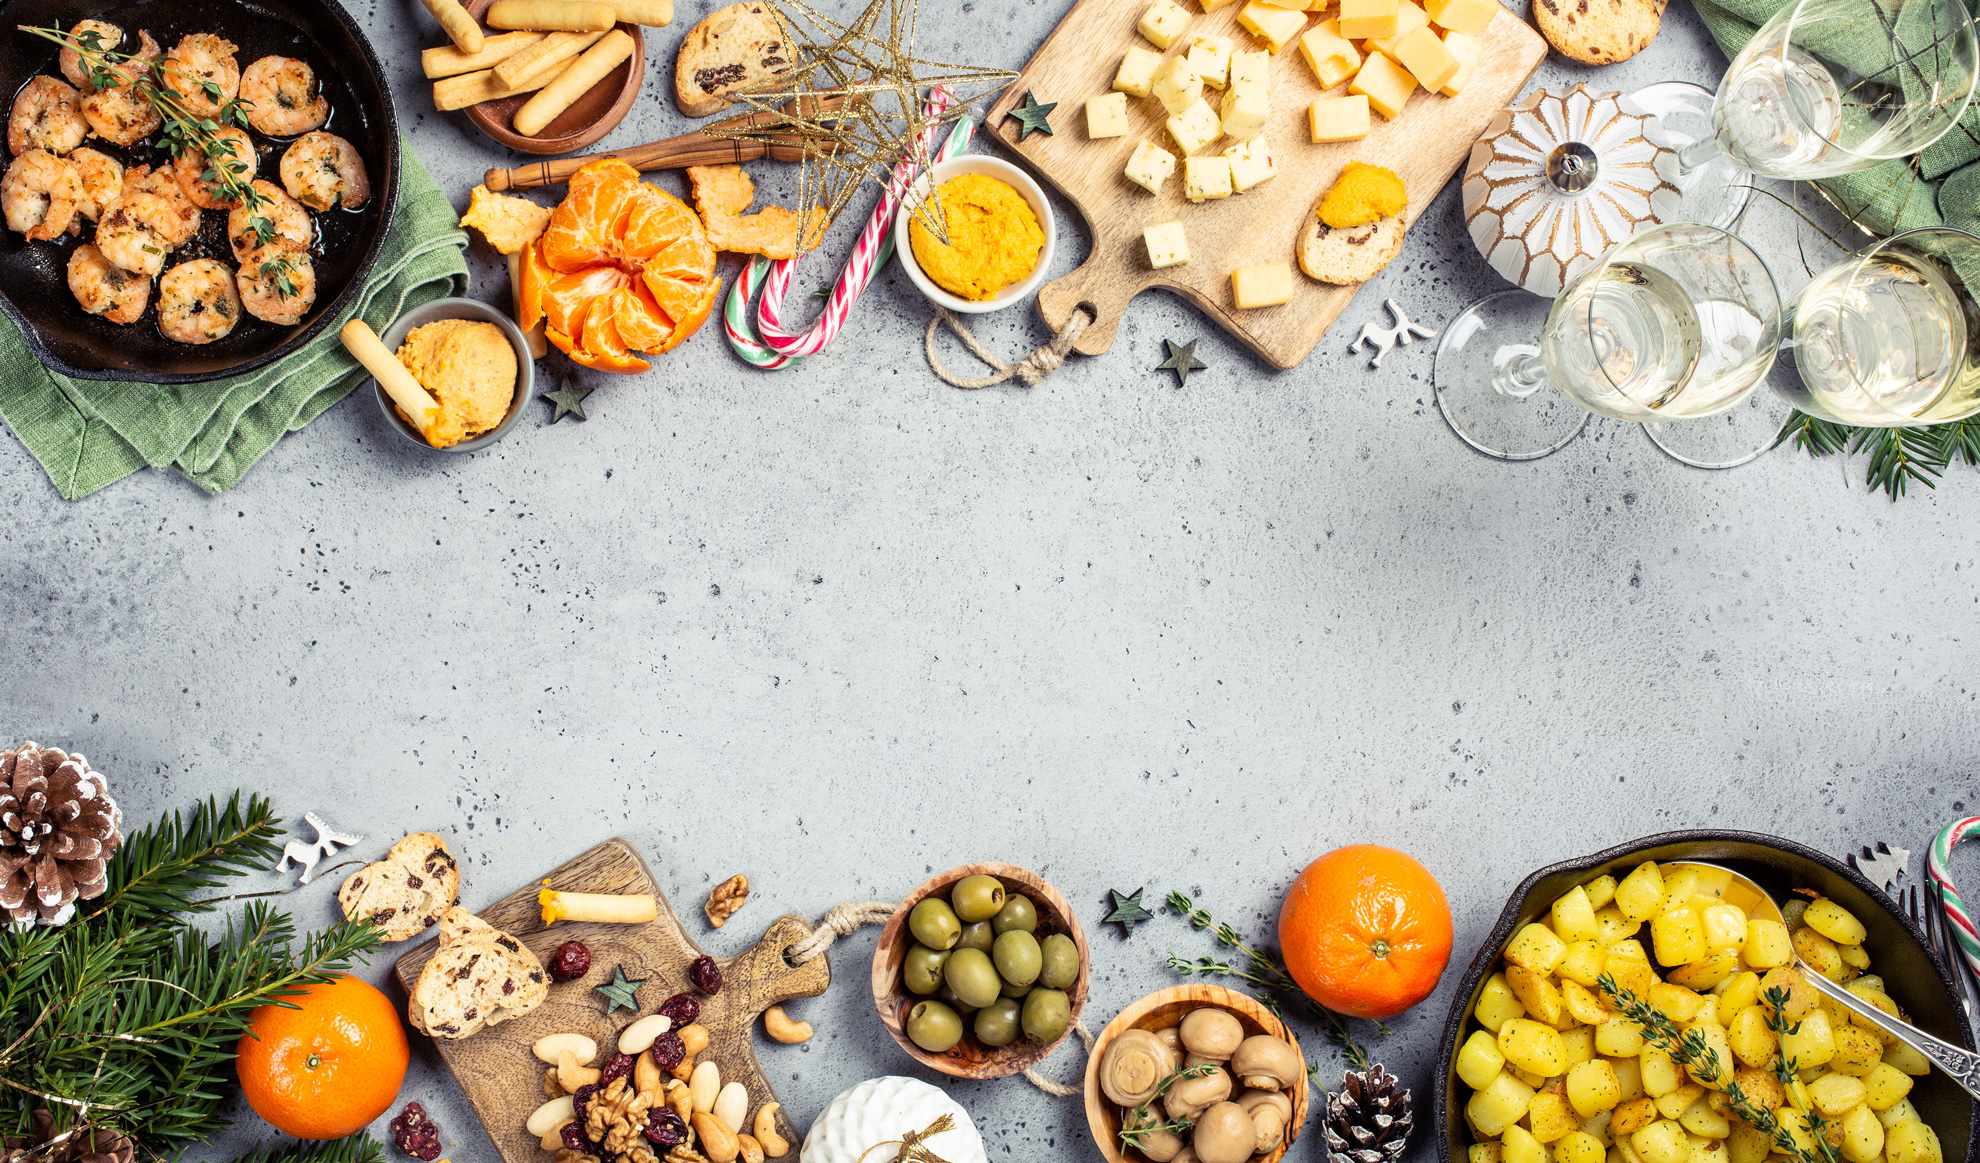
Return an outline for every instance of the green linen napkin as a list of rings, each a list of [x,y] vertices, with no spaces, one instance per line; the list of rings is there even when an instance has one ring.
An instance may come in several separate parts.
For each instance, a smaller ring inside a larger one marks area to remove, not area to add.
[[[458,228],[456,210],[402,137],[400,186],[396,213],[376,263],[354,305],[301,350],[252,374],[203,383],[171,385],[74,379],[52,373],[40,364],[13,326],[0,326],[0,416],[41,464],[64,499],[78,500],[140,469],[172,467],[211,494],[229,489],[287,432],[301,429],[363,382],[365,373],[339,342],[337,331],[352,314],[360,314],[379,332],[408,308],[466,291],[465,233]]]

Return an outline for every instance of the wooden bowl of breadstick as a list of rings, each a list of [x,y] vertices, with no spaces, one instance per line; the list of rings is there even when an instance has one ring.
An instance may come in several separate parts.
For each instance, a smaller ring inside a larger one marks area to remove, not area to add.
[[[595,144],[623,120],[637,97],[644,73],[644,44],[640,23],[661,24],[672,19],[672,0],[467,0],[463,10],[456,0],[427,0],[427,5],[445,14],[456,8],[481,32],[479,51],[467,52],[474,38],[451,35],[460,25],[449,26],[452,42],[422,52],[422,66],[433,83],[434,102],[441,111],[463,110],[480,131],[510,149],[537,155],[565,154]],[[443,27],[460,16],[442,16]]]

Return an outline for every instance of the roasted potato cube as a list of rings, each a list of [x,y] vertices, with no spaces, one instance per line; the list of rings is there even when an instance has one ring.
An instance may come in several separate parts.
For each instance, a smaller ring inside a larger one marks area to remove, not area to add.
[[[1582,886],[1591,908],[1598,911],[1608,906],[1613,900],[1618,881],[1613,876],[1605,874]]]
[[[1667,967],[1684,966],[1708,956],[1703,923],[1696,910],[1688,903],[1660,913],[1650,923],[1654,954],[1659,963]]]
[[[1691,1153],[1690,1144],[1681,1126],[1673,1120],[1660,1119],[1630,1134],[1630,1144],[1645,1163],[1690,1163]]]
[[[1856,917],[1834,901],[1827,898],[1820,898],[1809,903],[1803,914],[1804,924],[1839,945],[1861,945],[1867,936],[1867,929]]]
[[[1911,1076],[1886,1062],[1879,1062],[1863,1079],[1866,1089],[1864,1103],[1874,1111],[1884,1111],[1906,1098],[1914,1085]]]
[[[1621,1088],[1622,1100],[1626,1102],[1646,1096],[1643,1090],[1641,1078],[1641,1063],[1638,1057],[1608,1059]]]
[[[1512,938],[1503,955],[1506,961],[1544,976],[1552,972],[1566,952],[1566,943],[1546,926],[1536,922],[1525,925]]]
[[[1524,1016],[1525,1010],[1503,975],[1495,973],[1487,979],[1474,1010],[1474,1016],[1485,1029],[1497,1032],[1507,1020]]]
[[[1653,1008],[1661,1012],[1673,1021],[1680,1024],[1689,1022],[1695,1017],[1703,1003],[1701,996],[1692,990],[1667,982],[1650,987],[1643,999]]]
[[[1531,1089],[1537,1091],[1543,1088],[1551,1081],[1550,1077],[1529,1071],[1509,1062],[1505,1070]]]
[[[1585,1120],[1582,1124],[1580,1130],[1594,1138],[1605,1150],[1614,1143],[1609,1128],[1611,1112],[1603,1111]]]
[[[1642,1071],[1642,1081],[1645,1092],[1649,1097],[1656,1098],[1671,1093],[1684,1084],[1685,1078],[1684,1072],[1666,1052],[1653,1045],[1647,1044],[1639,1057]]]
[[[1859,973],[1869,968],[1871,963],[1867,950],[1860,944],[1840,944],[1836,947],[1845,965]]]
[[[1922,1077],[1930,1074],[1931,1062],[1922,1053],[1903,1043],[1894,1040],[1885,1046],[1882,1060],[1908,1075]]]
[[[1922,1116],[1908,1098],[1901,1099],[1890,1107],[1880,1111],[1875,1110],[1874,1104],[1868,1102],[1866,1094],[1866,1106],[1871,1108],[1877,1115],[1882,1126],[1888,1129],[1902,1122],[1909,1120],[1923,1121]]]
[[[1729,1024],[1730,1016],[1759,1001],[1759,977],[1757,973],[1746,971],[1734,974],[1715,988],[1720,1012],[1728,1020],[1721,1024]]]
[[[1831,980],[1840,980],[1844,966],[1835,943],[1812,927],[1804,927],[1793,932],[1791,940],[1794,950],[1807,965]]]
[[[1632,871],[1618,883],[1614,896],[1615,904],[1627,919],[1638,922],[1647,920],[1658,912],[1664,897],[1664,879],[1655,863],[1645,862]],[[1668,1163],[1683,1163],[1683,1160],[1673,1160]]]
[[[1834,1055],[1836,1046],[1833,1030],[1827,1012],[1817,1008],[1802,1017],[1793,1031],[1782,1036],[1781,1054],[1792,1063],[1798,1072],[1826,1065]]]
[[[1676,1090],[1656,1098],[1655,1102],[1659,1113],[1664,1118],[1677,1119],[1694,1103],[1706,1095],[1705,1088],[1693,1082],[1686,1082]]]
[[[1841,1145],[1842,1155],[1851,1163],[1874,1163],[1883,1153],[1886,1134],[1875,1113],[1866,1106],[1860,1105],[1842,1115],[1843,1141]]]
[[[1751,1005],[1737,1012],[1727,1028],[1729,1042],[1734,1053],[1743,1063],[1754,1067],[1765,1066],[1778,1051],[1778,1038],[1770,1024],[1766,1008],[1760,1005]]]
[[[1660,870],[1663,877],[1663,893],[1658,912],[1666,912],[1690,905],[1699,892],[1700,872],[1695,868],[1684,868],[1673,871],[1666,868]]]
[[[1711,953],[1702,959],[1671,970],[1667,977],[1671,982],[1699,991],[1710,991],[1739,970],[1739,949],[1727,948]]]
[[[1631,1057],[1641,1053],[1644,1045],[1643,1031],[1636,1023],[1620,1015],[1613,1015],[1596,1027],[1595,1042],[1598,1052],[1609,1057]]]
[[[1776,1110],[1786,1102],[1786,1096],[1784,1086],[1770,1068],[1742,1067],[1735,1072],[1735,1079],[1741,1090],[1752,1102],[1767,1110]]]
[[[1596,1057],[1593,1026],[1577,1025],[1560,1031],[1566,1051],[1566,1059],[1569,1068]]]
[[[1830,1073],[1809,1084],[1808,1091],[1815,1110],[1826,1118],[1836,1118],[1864,1102],[1867,1089],[1862,1079],[1844,1074]]]
[[[1576,1128],[1580,1122],[1565,1096],[1550,1088],[1536,1094],[1528,1105],[1527,1120],[1534,1137],[1543,1143],[1555,1142]]]
[[[1502,1138],[1504,1163],[1549,1163],[1549,1153],[1546,1147],[1531,1133],[1522,1126],[1515,1124],[1507,1128]]]
[[[1748,921],[1746,937],[1742,952],[1745,964],[1753,969],[1762,970],[1788,965],[1794,959],[1790,935],[1784,925],[1770,919],[1752,919]]]
[[[1515,1018],[1507,1021],[1498,1031],[1497,1042],[1499,1050],[1510,1064],[1542,1077],[1551,1078],[1565,1073],[1568,1064],[1565,1042],[1559,1030],[1529,1018]]]
[[[1600,933],[1594,914],[1594,908],[1582,886],[1576,886],[1554,901],[1550,911],[1553,932],[1563,941],[1571,943],[1582,940],[1594,940]]]
[[[1561,991],[1545,973],[1536,972],[1515,964],[1505,969],[1505,979],[1529,1018],[1558,1027],[1565,1009]]]
[[[1891,1128],[1886,1132],[1885,1151],[1889,1163],[1943,1163],[1943,1154],[1936,1132],[1922,1121],[1908,1121]]]
[[[1633,939],[1625,939],[1607,946],[1604,959],[1604,972],[1612,978],[1618,986],[1641,998],[1658,980],[1649,962],[1649,955],[1640,942]]]
[[[1604,946],[1593,940],[1570,942],[1561,961],[1555,968],[1555,973],[1565,979],[1590,989],[1596,988],[1603,967],[1604,957]]]
[[[1467,1103],[1465,1111],[1467,1117],[1480,1134],[1490,1137],[1500,1136],[1524,1116],[1536,1090],[1524,1084],[1507,1072],[1503,1071],[1484,1087],[1477,1089]]]
[[[1777,991],[1786,993],[1786,1002],[1781,1008],[1790,1021],[1797,1021],[1819,1005],[1820,993],[1804,980],[1798,970],[1790,966],[1783,966],[1768,971],[1761,980],[1761,998],[1771,1011],[1775,1006]]]
[[[1772,1142],[1769,1136],[1741,1120],[1734,1120],[1727,1142],[1728,1163],[1764,1163],[1772,1149]]]
[[[1612,1066],[1606,1060],[1597,1058],[1579,1063],[1571,1067],[1566,1077],[1566,1097],[1573,1108],[1584,1120],[1600,1113],[1613,1110],[1622,1099],[1621,1088]]]
[[[1693,1081],[1710,1089],[1719,1090],[1732,1080],[1737,1064],[1726,1029],[1711,1023],[1697,1023],[1687,1033],[1697,1035],[1709,1049],[1709,1056],[1702,1056],[1687,1067],[1687,1072]]]
[[[1553,1163],[1603,1163],[1607,1152],[1604,1146],[1596,1137],[1576,1129],[1554,1144]]]
[[[1800,1151],[1812,1154],[1816,1152],[1815,1139],[1806,1113],[1791,1106],[1784,1106],[1775,1112],[1779,1125],[1788,1132],[1792,1140]]]
[[[1503,1147],[1501,1142],[1495,1141],[1472,1144],[1467,1151],[1467,1163],[1503,1163]]]
[[[1656,1119],[1655,1101],[1645,1096],[1620,1102],[1611,1115],[1610,1132],[1617,1142],[1621,1142],[1636,1131],[1647,1126]]]
[[[1730,1119],[1715,1110],[1707,1097],[1701,1097],[1680,1114],[1678,1121],[1684,1128],[1694,1134],[1714,1139],[1725,1139],[1730,1135],[1731,1129]]]
[[[1562,981],[1560,989],[1566,1011],[1579,1022],[1594,1026],[1607,1022],[1613,1015],[1595,994],[1574,980]]]
[[[1732,904],[1714,900],[1704,906],[1701,911],[1708,947],[1714,951],[1725,949],[1737,949],[1743,945],[1746,937],[1747,917],[1743,910]]]
[[[1851,1024],[1834,1028],[1836,1049],[1828,1065],[1831,1070],[1841,1074],[1858,1077],[1867,1076],[1881,1060],[1884,1045],[1872,1032]]]
[[[1641,922],[1629,919],[1614,904],[1596,910],[1596,917],[1599,930],[1598,941],[1606,947],[1616,941],[1634,937],[1641,929]]]
[[[1902,1019],[1902,1011],[1883,989],[1881,979],[1874,980],[1867,975],[1845,986],[1850,992],[1888,1015]],[[1880,1045],[1892,1041],[1893,1037],[1867,1019],[1851,1013],[1850,1018],[1851,1024],[1869,1033],[1880,1041]]]
[[[1481,1030],[1472,1033],[1462,1046],[1455,1059],[1455,1072],[1463,1083],[1475,1090],[1483,1089],[1497,1076],[1505,1062],[1493,1036],[1488,1032]]]

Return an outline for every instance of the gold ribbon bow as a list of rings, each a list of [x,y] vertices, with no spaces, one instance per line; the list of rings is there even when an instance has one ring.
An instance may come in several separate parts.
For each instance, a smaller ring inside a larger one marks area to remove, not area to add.
[[[898,1140],[887,1140],[868,1148],[860,1157],[858,1163],[863,1163],[873,1151],[898,1144],[899,1149],[893,1157],[892,1163],[948,1163],[922,1142],[954,1127],[950,1114],[943,1114],[922,1131],[906,1131]]]

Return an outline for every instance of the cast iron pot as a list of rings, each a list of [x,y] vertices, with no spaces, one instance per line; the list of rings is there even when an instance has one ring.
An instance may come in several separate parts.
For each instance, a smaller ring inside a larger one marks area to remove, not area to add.
[[[0,310],[13,320],[40,361],[54,371],[77,378],[172,384],[200,382],[253,371],[295,352],[338,316],[362,286],[380,251],[395,208],[400,166],[398,130],[388,89],[371,46],[338,0],[288,0],[266,7],[241,0],[142,0],[109,8],[99,0],[8,0],[0,5],[0,96],[8,105],[34,75],[60,76],[57,45],[16,29],[21,24],[70,28],[84,16],[106,20],[127,30],[127,50],[138,29],[147,29],[167,52],[187,32],[215,32],[240,46],[236,56],[243,68],[264,54],[298,57],[313,67],[333,110],[325,129],[352,142],[365,162],[373,194],[363,208],[314,214],[318,239],[311,251],[317,286],[314,307],[299,326],[283,328],[246,315],[226,338],[200,347],[175,343],[158,332],[155,320],[156,292],[144,317],[122,326],[84,312],[67,288],[66,264],[73,247],[89,240],[93,227],[83,220],[81,235],[34,243],[15,232],[0,230]],[[216,257],[232,270],[236,265],[225,235],[225,211],[205,211],[197,236],[172,256],[166,267],[196,257]],[[145,143],[125,150],[93,137],[83,143],[127,164],[169,164],[169,154]],[[279,159],[291,140],[250,133],[260,158],[257,176],[279,183]]]
[[[1932,954],[1922,935],[1883,892],[1849,867],[1824,853],[1784,839],[1740,831],[1694,830],[1659,834],[1538,870],[1520,883],[1461,980],[1445,1022],[1435,1081],[1433,1126],[1440,1129],[1437,1146],[1440,1163],[1462,1163],[1472,1137],[1463,1116],[1453,1064],[1484,983],[1497,966],[1506,943],[1518,928],[1545,915],[1559,894],[1606,873],[1620,878],[1646,860],[1659,862],[1692,860],[1721,864],[1748,876],[1781,901],[1794,888],[1809,888],[1835,900],[1865,924],[1873,972],[1884,977],[1887,991],[1921,1030],[1973,1050],[1971,1030],[1962,1018],[1948,967]],[[1965,1091],[1937,1071],[1917,1081],[1909,1097],[1939,1136],[1947,1163],[1980,1163],[1973,1131],[1980,1107]]]

